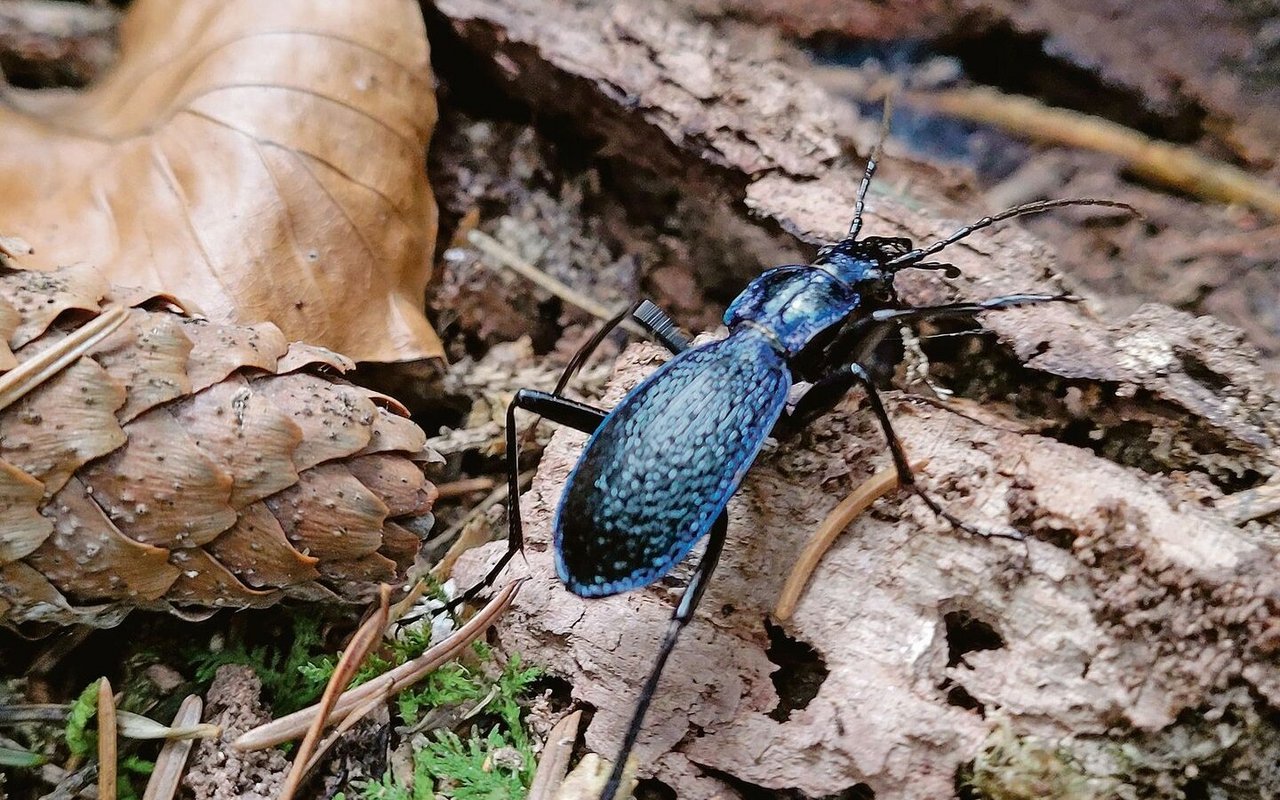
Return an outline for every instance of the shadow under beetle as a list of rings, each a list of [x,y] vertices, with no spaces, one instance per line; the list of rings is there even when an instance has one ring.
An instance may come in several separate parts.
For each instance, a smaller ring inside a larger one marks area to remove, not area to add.
[[[709,541],[671,618],[600,800],[613,800],[665,663],[699,603],[726,541],[726,506],[766,440],[775,430],[796,429],[830,408],[854,385],[861,386],[884,432],[901,486],[921,498],[936,514],[963,531],[982,533],[946,511],[917,483],[865,364],[891,326],[941,317],[965,317],[989,310],[1074,299],[1071,295],[1011,294],[977,302],[903,308],[894,291],[893,277],[901,268],[941,270],[950,278],[961,274],[953,265],[925,260],[948,246],[1003,219],[1065,206],[1093,205],[1135,210],[1124,203],[1088,198],[1028,203],[982,219],[922,249],[905,238],[859,237],[866,194],[880,153],[877,143],[859,186],[852,223],[845,238],[821,248],[813,264],[777,267],[758,276],[731,304],[724,315],[728,338],[693,347],[664,312],[648,301],[641,301],[605,324],[570,361],[554,391],[519,390],[506,414],[509,530],[508,549],[482,581],[454,602],[464,602],[492,583],[523,544],[518,485],[518,446],[514,411],[523,409],[591,435],[564,488],[552,531],[556,571],[568,590],[584,597],[602,597],[644,587],[667,575],[705,534]],[[570,378],[605,337],[629,315],[674,354],[608,412],[560,395]],[[789,414],[784,414],[789,388],[800,380],[813,384]]]

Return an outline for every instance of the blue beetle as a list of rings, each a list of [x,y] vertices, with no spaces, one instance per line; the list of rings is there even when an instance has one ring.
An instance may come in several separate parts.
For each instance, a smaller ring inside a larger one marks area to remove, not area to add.
[[[954,266],[925,259],[978,230],[1005,219],[1070,205],[1098,205],[1137,211],[1123,203],[1088,198],[1029,203],[983,218],[926,247],[916,249],[908,238],[859,237],[865,196],[876,167],[877,145],[858,189],[854,218],[844,239],[821,248],[812,264],[777,267],[760,275],[731,303],[724,316],[728,337],[693,347],[665,313],[646,300],[607,322],[571,360],[554,391],[520,390],[507,409],[509,547],[484,579],[459,599],[468,599],[493,582],[522,545],[515,410],[524,409],[591,435],[566,483],[552,530],[556,571],[568,590],[584,597],[602,597],[644,587],[667,575],[705,535],[708,544],[673,615],[600,798],[613,800],[663,667],[700,600],[723,547],[727,529],[726,506],[770,434],[780,425],[797,426],[834,405],[853,385],[861,385],[883,429],[902,486],[922,498],[934,512],[962,530],[981,533],[949,513],[918,486],[865,364],[890,325],[946,316],[965,316],[1007,307],[1077,299],[1068,295],[1011,294],[979,302],[903,308],[894,290],[894,274],[905,268],[941,270],[953,277],[960,273]],[[592,351],[628,315],[675,354],[607,412],[560,395],[568,381]],[[789,414],[784,414],[788,393],[798,379],[813,384]]]

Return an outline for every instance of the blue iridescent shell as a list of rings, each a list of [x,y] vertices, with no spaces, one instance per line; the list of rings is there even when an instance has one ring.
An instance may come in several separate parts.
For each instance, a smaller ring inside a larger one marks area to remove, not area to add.
[[[859,302],[859,295],[848,285],[822,270],[807,266],[787,266],[769,270],[753,280],[726,310],[724,322],[732,328],[747,320],[762,325],[772,332],[790,356],[800,352],[817,334],[842,320]]]
[[[669,572],[711,528],[741,481],[782,412],[792,379],[783,356],[763,333],[743,327],[730,338],[687,350],[663,365],[623,399],[592,436],[567,482],[556,518],[553,537],[557,572],[567,587],[580,596],[607,596],[650,584]]]

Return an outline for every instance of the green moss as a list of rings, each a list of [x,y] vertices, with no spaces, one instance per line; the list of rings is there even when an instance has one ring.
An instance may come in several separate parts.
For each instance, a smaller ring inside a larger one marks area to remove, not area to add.
[[[1001,723],[989,736],[974,762],[965,782],[978,796],[987,800],[1032,800],[1049,797],[1066,800],[1106,797],[1098,792],[1095,783],[1066,748],[1050,744],[1036,737],[1017,735],[1007,723]]]
[[[100,681],[94,681],[87,686],[72,704],[65,728],[65,740],[71,753],[75,757],[81,758],[96,750],[97,744],[96,733],[88,730],[89,723],[96,716],[99,687]]]
[[[250,666],[261,681],[264,693],[279,716],[302,708],[318,700],[328,677],[321,679],[304,669],[321,657],[326,648],[322,633],[323,620],[317,616],[300,616],[295,619],[291,637],[283,644],[273,642],[258,646],[250,646],[240,640],[230,640],[223,648],[215,650],[198,645],[185,648],[182,659],[192,668],[197,684],[208,686],[219,668],[229,664]]]
[[[493,656],[487,647],[479,647],[480,663],[474,666],[457,663],[446,665],[429,676],[421,686],[400,694],[398,706],[403,723],[411,727],[421,721],[426,711],[442,708],[467,707],[466,718],[485,721],[465,729],[462,736],[451,730],[437,731],[415,743],[412,782],[407,785],[389,773],[380,780],[356,784],[352,800],[424,800],[433,796],[461,800],[504,800],[524,797],[532,780],[535,764],[531,738],[524,724],[522,700],[541,670],[524,666],[518,656],[513,656],[495,677],[487,668]]]

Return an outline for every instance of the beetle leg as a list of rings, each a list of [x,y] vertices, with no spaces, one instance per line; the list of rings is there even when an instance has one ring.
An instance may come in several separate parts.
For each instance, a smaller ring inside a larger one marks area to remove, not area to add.
[[[898,309],[883,309],[871,313],[870,320],[874,323],[890,322],[907,323],[948,316],[967,316],[987,311],[1053,302],[1077,302],[1081,299],[1075,295],[1065,294],[1050,295],[1044,294],[1011,294],[969,303],[953,303],[921,307]]]
[[[605,322],[574,354],[566,365],[552,391],[553,395],[562,396],[568,384],[608,335],[626,319],[632,317],[674,355],[688,348],[690,344],[667,314],[655,304],[648,300],[641,300],[634,303]],[[526,432],[525,443],[531,442],[534,431],[540,422],[539,417]]]
[[[949,513],[919,485],[909,464],[900,440],[897,435],[872,379],[861,365],[854,363],[842,367],[818,380],[797,404],[787,422],[788,427],[799,427],[828,410],[856,383],[862,386],[885,435],[901,486],[921,498],[934,513],[958,529],[974,535],[1021,540],[1023,535],[1011,530],[1004,533],[983,531]]]
[[[520,409],[532,412],[585,433],[593,433],[606,416],[606,412],[584,403],[537,390],[521,389],[514,396],[507,409],[506,426],[508,491],[507,500],[509,528],[508,535],[508,549],[482,580],[452,600],[447,606],[451,610],[472,599],[487,587],[492,586],[501,572],[523,545],[523,536],[519,496],[519,438],[516,432],[515,411]]]
[[[885,434],[898,475],[900,484],[920,498],[933,512],[956,528],[972,535],[1019,540],[1024,538],[1020,533],[1011,529],[1007,532],[984,531],[960,519],[947,511],[919,485],[907,460],[903,447],[892,426],[890,419],[873,382],[862,367],[856,363],[844,367],[857,383],[861,384]]]
[[[640,731],[647,711],[666,663],[681,633],[692,618],[705,592],[709,579],[717,564],[727,537],[728,513],[722,512],[710,530],[707,546],[678,604],[674,610],[654,663],[639,696],[624,738],[603,791],[599,800],[613,800],[621,782],[628,758]]]
[[[678,329],[667,313],[649,300],[642,300],[633,304],[605,322],[575,353],[564,369],[552,393],[560,396],[568,383],[607,336],[629,317],[633,318],[661,344],[675,354],[687,349],[691,344]]]
[[[679,329],[669,315],[660,307],[648,300],[640,301],[633,313],[633,318],[673,354],[677,354],[689,348],[692,344]]]
[[[813,420],[832,409],[857,381],[848,368],[842,368],[821,378],[812,385],[798,401],[790,414],[780,419],[775,434],[786,432],[795,432],[806,426]]]
[[[922,307],[882,309],[847,322],[835,339],[826,349],[826,356],[832,363],[845,362],[865,363],[891,330],[891,324],[908,324],[936,318],[970,316],[987,311],[1053,302],[1077,302],[1080,298],[1067,294],[1056,295],[1022,293],[1000,296],[977,302],[953,303]]]

